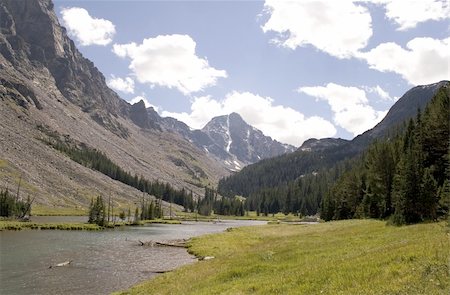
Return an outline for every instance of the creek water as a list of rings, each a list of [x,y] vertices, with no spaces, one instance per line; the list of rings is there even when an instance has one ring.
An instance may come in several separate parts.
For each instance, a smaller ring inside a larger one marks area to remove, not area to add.
[[[114,291],[125,289],[139,282],[156,275],[156,272],[166,271],[195,261],[194,257],[188,254],[185,248],[139,246],[139,241],[164,241],[176,239],[184,239],[205,234],[223,231],[227,228],[232,227],[263,224],[265,222],[251,221],[224,221],[216,223],[206,222],[187,222],[180,225],[171,225],[157,224],[133,227],[124,227],[111,230],[97,231],[69,231],[45,230],[0,231],[0,294],[108,294]],[[80,221],[75,217],[71,218],[52,217],[33,221],[54,222],[61,222]],[[71,265],[61,267],[49,267],[72,259]]]

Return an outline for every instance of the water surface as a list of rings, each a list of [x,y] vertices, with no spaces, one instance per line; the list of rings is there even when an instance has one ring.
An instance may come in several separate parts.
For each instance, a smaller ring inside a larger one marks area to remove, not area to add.
[[[157,272],[170,270],[185,264],[191,263],[196,260],[183,248],[167,247],[140,247],[138,241],[160,241],[187,238],[209,233],[219,232],[231,227],[262,224],[265,222],[251,221],[224,221],[219,223],[203,222],[192,222],[179,225],[152,225],[133,227],[125,227],[113,230],[95,231],[74,231],[40,230],[6,231],[0,232],[0,294],[108,294],[114,291],[125,289],[137,283],[153,276]],[[69,260],[74,260],[69,266],[48,268],[51,266]],[[67,219],[61,221],[67,223]]]

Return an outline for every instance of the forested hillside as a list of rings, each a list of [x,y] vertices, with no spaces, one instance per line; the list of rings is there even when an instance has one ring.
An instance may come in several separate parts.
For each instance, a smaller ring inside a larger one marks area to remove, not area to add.
[[[321,217],[326,220],[364,217],[379,218],[392,217],[392,221],[397,224],[412,223],[428,220],[433,220],[444,215],[448,215],[450,202],[450,87],[442,87],[423,112],[419,111],[416,118],[409,121],[406,129],[402,134],[391,140],[381,140],[372,144],[361,160],[357,162],[351,170],[342,175],[324,199]]]
[[[389,160],[393,156],[386,152],[384,145],[401,145],[399,135],[404,133],[408,125],[407,120],[420,109],[428,110],[422,115],[429,121],[430,108],[435,112],[439,109],[435,102],[428,108],[426,106],[434,97],[441,96],[448,92],[449,84],[446,80],[435,84],[415,87],[407,92],[392,108],[384,119],[374,128],[357,137],[349,142],[343,141],[333,145],[317,148],[300,149],[293,153],[270,159],[267,159],[246,167],[240,172],[220,180],[218,188],[219,193],[228,197],[240,195],[246,198],[246,209],[257,211],[264,214],[276,213],[280,211],[298,213],[305,215],[311,215],[320,212],[322,201],[325,196],[329,196],[325,205],[326,214],[331,214],[326,219],[340,219],[352,216],[368,216],[386,217],[393,213],[392,204],[387,204],[387,209],[380,214],[375,207],[371,207],[374,212],[368,215],[358,211],[356,215],[356,207],[346,213],[351,197],[341,197],[348,192],[359,192],[358,197],[351,195],[360,201],[351,200],[359,204],[366,191],[367,187],[362,185],[355,173],[363,168],[367,161],[381,165],[380,169],[388,169],[392,175],[396,172],[397,162],[403,151],[397,150],[393,164]],[[337,197],[330,197],[329,191],[336,182],[344,182],[339,193],[334,189]],[[432,141],[440,140],[441,145],[445,134],[438,138],[427,139],[427,146],[436,146]],[[442,183],[442,176],[438,177],[440,171],[433,174],[441,187]],[[441,114],[440,122],[448,122],[448,115]],[[391,176],[382,181],[393,181]],[[373,186],[369,189],[377,191],[378,187]],[[357,174],[363,178],[365,184],[365,174]],[[379,151],[378,155],[372,155],[374,150]],[[391,187],[394,183],[384,182]],[[438,169],[443,170],[440,163]],[[414,127],[409,126],[408,130]]]

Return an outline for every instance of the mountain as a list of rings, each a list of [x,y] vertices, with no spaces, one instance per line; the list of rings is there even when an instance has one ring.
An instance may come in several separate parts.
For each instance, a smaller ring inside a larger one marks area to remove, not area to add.
[[[148,108],[149,114],[152,118],[153,122],[156,122],[165,130],[179,134],[210,156],[224,164],[231,171],[240,171],[244,166],[258,162],[259,160],[273,157],[294,151],[295,147],[281,143],[265,135],[259,130],[246,123],[239,114],[235,113],[227,115],[215,117],[200,130],[193,130],[184,123],[169,117],[161,118],[152,108]]]
[[[338,162],[355,157],[363,152],[374,140],[388,137],[395,134],[398,129],[402,127],[404,122],[416,116],[418,108],[423,110],[440,88],[445,87],[450,87],[450,81],[443,81],[433,84],[415,87],[405,93],[393,106],[383,120],[372,129],[358,136],[350,141],[339,139],[308,139],[296,152],[261,161],[243,168],[240,172],[220,180],[218,188],[220,193],[226,196],[240,195],[247,197],[253,194],[259,194],[266,189],[280,189],[288,183],[308,175],[316,174],[319,170],[328,169],[335,166]]]
[[[175,188],[202,194],[204,185],[214,185],[219,178],[229,173],[221,162],[212,157],[206,157],[205,152],[176,132],[165,130],[158,124],[159,116],[151,109],[146,109],[142,102],[132,105],[123,100],[106,85],[104,77],[91,61],[83,57],[59,23],[50,0],[26,1],[0,0],[0,188],[15,190],[20,185],[21,194],[36,197],[35,203],[37,207],[86,207],[92,197],[100,194],[112,196],[119,206],[131,206],[143,195],[140,191],[114,179],[125,178],[129,175],[171,185]],[[119,175],[108,176],[92,169],[88,164],[83,165],[73,159],[86,151],[101,154],[122,169]]]
[[[338,138],[326,138],[320,139],[313,138],[306,140],[299,149],[299,150],[308,152],[311,151],[315,151],[324,150],[328,149],[332,147],[338,147],[343,145],[349,142],[349,141],[344,139]]]
[[[217,145],[220,149],[222,155],[224,150],[227,156],[226,163],[232,162],[235,166],[235,170],[239,170],[242,166],[239,162],[245,165],[257,162],[262,159],[269,158],[294,151],[294,147],[286,144],[282,144],[266,136],[259,130],[251,126],[244,121],[238,113],[232,113],[229,115],[221,116],[213,118],[201,131],[211,138],[214,146],[203,146],[207,150],[214,150]]]
[[[439,82],[427,85],[423,85],[417,86],[407,91],[391,108],[381,122],[380,122],[373,128],[356,137],[353,141],[357,144],[361,144],[364,146],[375,139],[386,136],[391,129],[408,120],[415,117],[419,109],[424,110],[426,106],[441,87],[448,87],[449,81],[441,81]]]

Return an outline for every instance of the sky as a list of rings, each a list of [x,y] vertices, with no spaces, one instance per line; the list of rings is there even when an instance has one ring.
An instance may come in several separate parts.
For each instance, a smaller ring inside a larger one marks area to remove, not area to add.
[[[170,116],[182,121],[194,129],[201,129],[212,117],[237,112],[247,122],[278,141],[299,147],[306,139],[332,137],[351,139],[376,125],[400,96],[412,87],[450,79],[450,0],[378,0],[216,1],[114,1],[110,0],[84,1],[53,0],[59,20],[84,56],[92,61],[105,76],[108,85],[131,104],[143,100],[163,117]]]

